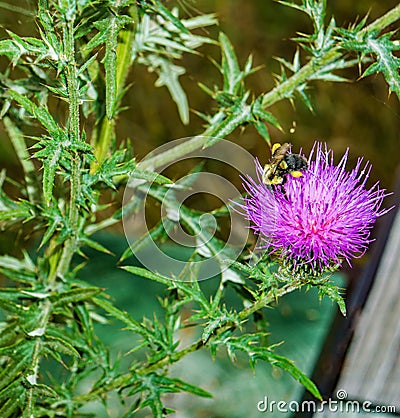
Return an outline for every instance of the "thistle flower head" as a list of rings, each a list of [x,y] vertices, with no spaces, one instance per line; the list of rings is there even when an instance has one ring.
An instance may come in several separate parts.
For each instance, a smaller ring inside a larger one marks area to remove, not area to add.
[[[388,211],[380,208],[383,200],[387,193],[376,184],[370,189],[366,189],[366,182],[369,176],[371,166],[360,158],[352,171],[345,171],[348,155],[348,149],[337,166],[333,164],[333,152],[316,141],[309,157],[309,168],[301,178],[288,177],[284,186],[268,186],[261,181],[263,169],[257,160],[258,179],[247,177],[244,181],[244,186],[248,194],[242,206],[246,216],[251,222],[251,227],[262,240],[262,246],[295,266],[307,264],[313,271],[324,271],[342,263],[345,259],[350,264],[351,259],[363,255],[371,242],[370,233],[376,219]]]

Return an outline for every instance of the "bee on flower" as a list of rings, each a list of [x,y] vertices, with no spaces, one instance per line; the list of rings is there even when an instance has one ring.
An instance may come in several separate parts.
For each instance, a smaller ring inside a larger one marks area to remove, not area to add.
[[[382,202],[388,194],[377,183],[368,189],[366,184],[371,168],[369,162],[363,163],[363,158],[359,158],[354,169],[347,171],[346,166],[348,155],[348,149],[338,164],[334,165],[333,152],[321,143],[316,142],[308,159],[302,157],[303,161],[307,161],[307,168],[297,176],[286,175],[284,185],[277,187],[265,181],[267,169],[271,179],[271,167],[264,168],[256,161],[258,179],[246,177],[243,184],[247,194],[242,203],[241,207],[246,217],[251,223],[251,227],[261,240],[261,247],[295,267],[307,265],[313,272],[323,272],[346,262],[351,266],[351,258],[362,257],[371,241],[370,233],[377,218],[387,213],[390,209],[381,209]]]

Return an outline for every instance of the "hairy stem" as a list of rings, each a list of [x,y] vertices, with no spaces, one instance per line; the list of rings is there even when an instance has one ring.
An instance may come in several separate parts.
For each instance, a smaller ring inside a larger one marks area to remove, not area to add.
[[[284,82],[278,85],[262,97],[262,106],[266,108],[285,98],[289,97],[296,88],[307,81],[317,70],[332,63],[343,55],[346,51],[342,51],[340,46],[336,46],[321,56],[313,59],[290,77]],[[219,111],[213,118],[209,128],[201,135],[197,136],[181,145],[172,149],[170,149],[158,155],[142,161],[140,164],[143,169],[150,168],[154,169],[168,163],[172,162],[176,159],[205,146],[208,140],[215,132],[219,133],[219,128],[225,119],[225,114]],[[400,5],[398,5],[360,31],[359,36],[362,37],[367,33],[373,31],[382,31],[393,23],[400,19]],[[224,136],[228,135],[231,132],[224,132]]]
[[[263,298],[239,312],[238,316],[241,321],[244,321],[255,312],[269,305],[279,298],[297,289],[299,289],[305,284],[300,280],[295,280],[276,290],[272,290],[266,294]],[[135,370],[135,374],[140,375],[145,375],[175,363],[185,356],[206,346],[208,342],[204,342],[201,338],[183,349],[161,359],[155,363],[149,364]],[[76,396],[74,399],[75,402],[83,404],[91,400],[98,398],[103,394],[125,386],[132,378],[132,373],[126,373],[116,378],[106,386],[100,387],[86,394]],[[224,324],[215,330],[209,341],[226,331],[238,327],[230,323]]]
[[[278,85],[263,97],[262,103],[264,107],[268,107],[280,100],[287,97],[298,86],[307,81],[309,77],[313,75],[316,71],[324,66],[329,64],[340,58],[343,54],[339,45],[333,48],[320,57],[314,58],[297,72],[284,82]],[[358,36],[360,39],[369,32],[376,31],[381,31],[388,26],[399,19],[400,19],[400,5],[398,5],[383,16],[376,20],[359,32]]]
[[[378,31],[379,32],[389,26],[393,23],[400,19],[400,4],[396,6],[381,17],[377,19],[362,30],[360,31],[359,36],[361,38],[368,32]]]
[[[80,122],[79,113],[80,109],[77,65],[75,57],[74,24],[75,16],[72,12],[65,19],[63,30],[64,32],[64,41],[67,63],[65,71],[66,73],[69,108],[69,136],[72,143],[80,141]],[[79,214],[78,200],[81,185],[80,182],[81,157],[76,151],[72,157],[71,170],[69,206],[68,220],[69,226],[73,234],[65,243],[55,276],[50,277],[50,283],[54,282],[57,276],[63,277],[68,271],[71,260],[76,249],[76,242],[77,238],[75,235],[78,228]]]
[[[60,255],[60,250],[57,250],[58,246],[54,244],[54,239],[50,242],[49,249],[53,249],[54,253],[50,255],[50,273],[48,279],[48,284],[49,288],[53,287],[57,277],[63,277],[67,272],[76,249],[76,238],[75,234],[78,228],[79,210],[77,203],[80,192],[80,175],[81,159],[77,152],[72,158],[71,169],[70,192],[68,219],[70,228],[73,232],[71,237],[66,241]],[[69,102],[69,138],[72,143],[80,141],[79,100],[79,92],[77,68],[75,57],[74,24],[75,14],[70,12],[63,22],[64,42],[67,63],[65,68]],[[52,302],[48,299],[43,302],[41,319],[36,329],[39,330],[38,336],[35,342],[34,347],[31,364],[31,371],[32,381],[36,382],[39,371],[39,367],[41,356],[41,346],[42,342],[41,337],[45,332],[52,313]],[[27,397],[26,416],[34,416],[34,383],[28,391]]]

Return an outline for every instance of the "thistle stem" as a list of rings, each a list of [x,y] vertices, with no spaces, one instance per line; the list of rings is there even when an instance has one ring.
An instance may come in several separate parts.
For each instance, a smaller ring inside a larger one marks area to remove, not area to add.
[[[255,312],[267,306],[279,298],[301,287],[305,283],[300,280],[296,280],[276,290],[272,290],[266,294],[263,298],[239,312],[239,319],[243,321]],[[134,372],[138,375],[145,375],[177,362],[182,358],[189,354],[198,350],[208,344],[201,338],[183,349],[165,357],[154,363],[142,367]],[[118,377],[106,386],[98,388],[91,392],[81,395],[75,396],[74,401],[78,403],[84,403],[97,398],[103,394],[124,386],[132,379],[132,373],[127,373]],[[226,331],[236,326],[230,323],[228,324],[223,324],[218,328],[214,332],[210,339],[211,340]]]
[[[66,72],[69,107],[69,139],[73,144],[81,140],[80,136],[79,97],[79,92],[77,66],[75,56],[74,23],[75,16],[72,12],[66,19],[64,23],[64,41],[67,61]],[[70,191],[68,221],[69,227],[72,232],[72,236],[65,242],[59,263],[54,275],[49,280],[52,285],[58,276],[63,277],[68,271],[71,260],[76,249],[76,233],[78,228],[79,214],[78,200],[81,186],[80,179],[81,158],[77,152],[75,152],[72,159],[71,166]]]
[[[368,32],[378,31],[379,32],[389,26],[393,23],[400,19],[400,2],[399,4],[382,16],[374,21],[362,30],[361,30],[359,35],[362,36],[366,34]]]
[[[317,70],[333,62],[342,56],[344,52],[341,51],[340,46],[336,46],[321,56],[313,59],[290,77],[284,82],[278,85],[263,96],[262,103],[263,107],[266,108],[285,98],[289,97],[296,88],[307,81]],[[209,139],[215,132],[219,132],[221,126],[226,118],[224,112],[219,111],[213,118],[209,125],[211,125],[202,134],[193,138],[180,145],[141,162],[141,168],[156,168],[173,161],[189,153],[204,147]],[[384,15],[370,24],[360,31],[359,36],[365,36],[368,32],[377,31],[382,31],[393,23],[400,19],[400,3]],[[224,136],[228,135],[231,132],[224,132]]]
[[[69,226],[73,232],[72,236],[66,240],[60,256],[52,239],[49,247],[57,252],[50,255],[50,262],[51,268],[48,280],[48,287],[52,288],[58,276],[62,277],[66,274],[69,268],[71,260],[76,250],[76,238],[75,234],[78,228],[79,210],[77,202],[80,192],[80,176],[81,158],[76,152],[72,159],[71,170],[69,208],[68,218]],[[74,23],[74,19],[75,15],[72,13],[65,17],[64,26],[64,43],[66,54],[66,75],[69,100],[69,139],[72,143],[80,141],[79,108],[79,94],[78,77],[75,58]],[[45,334],[52,312],[52,302],[48,298],[44,303],[41,317],[38,325],[36,329],[40,331],[34,345],[31,363],[31,372],[32,378],[35,382],[39,371],[39,366],[42,353],[41,346],[42,342],[41,335]],[[33,411],[35,402],[34,391],[34,383],[28,391],[27,397],[26,416],[35,416]]]

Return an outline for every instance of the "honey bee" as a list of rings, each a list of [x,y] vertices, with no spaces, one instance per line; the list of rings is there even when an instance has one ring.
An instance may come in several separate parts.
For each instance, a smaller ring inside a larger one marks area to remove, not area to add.
[[[290,152],[291,148],[291,143],[286,143],[282,144],[276,143],[272,147],[271,152],[272,156],[268,163],[264,167],[262,178],[263,183],[270,185],[281,185],[285,184],[288,175],[297,178],[303,176],[303,171],[307,170],[308,166],[308,162],[305,157],[298,154],[294,154]]]

